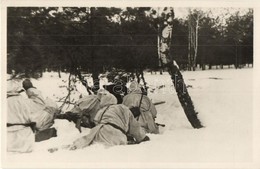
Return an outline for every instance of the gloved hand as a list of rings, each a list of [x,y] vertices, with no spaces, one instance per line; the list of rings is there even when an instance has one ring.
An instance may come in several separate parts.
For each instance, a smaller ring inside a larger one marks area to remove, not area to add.
[[[134,139],[135,138],[130,135],[127,135],[127,141],[128,143],[126,144],[137,144],[136,140]]]
[[[72,121],[76,124],[78,120],[79,118],[80,120],[80,114],[76,113],[68,112],[65,113],[67,117],[67,121],[68,120],[71,122]]]
[[[26,90],[33,87],[33,85],[29,79],[25,79],[22,83],[24,89]]]
[[[135,143],[138,144],[142,142],[149,141],[150,141],[150,138],[147,136],[145,136],[143,140]]]
[[[146,137],[142,140],[142,142],[146,141],[150,141],[150,138],[148,136],[144,136]]]
[[[88,128],[92,128],[96,125],[95,124],[94,122],[91,122],[90,117],[89,117],[85,115],[83,115],[81,121],[81,126],[84,127]]]

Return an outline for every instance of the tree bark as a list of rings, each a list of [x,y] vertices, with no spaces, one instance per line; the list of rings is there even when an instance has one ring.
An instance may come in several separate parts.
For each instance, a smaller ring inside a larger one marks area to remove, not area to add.
[[[143,69],[140,69],[141,78],[144,84],[144,87],[145,91],[144,91],[146,95],[149,93],[147,92],[148,90],[147,84],[144,77]]]
[[[99,73],[96,67],[97,65],[97,63],[95,61],[95,51],[96,49],[94,40],[93,35],[90,39],[92,47],[91,49],[91,53],[92,71],[93,85],[92,92],[93,90],[94,94],[96,94],[100,87],[99,80]],[[95,34],[94,33],[94,29],[93,27],[94,25],[93,21],[94,15],[94,11],[95,11],[94,7],[91,7],[90,10],[90,29],[91,35]]]
[[[198,113],[196,112],[192,101],[190,97],[183,78],[181,73],[178,67],[174,62],[173,58],[170,56],[170,52],[166,52],[168,53],[165,53],[167,59],[166,60],[165,66],[168,68],[168,71],[171,76],[172,81],[174,85],[178,98],[184,110],[185,114],[192,126],[192,127],[196,128],[200,128],[203,127],[200,121],[197,116]],[[166,38],[166,42],[161,41],[160,43],[164,43],[169,49],[168,51],[170,51],[172,36],[172,29],[168,29],[169,33],[168,37],[163,37]],[[174,13],[172,8],[170,15],[168,16],[173,17],[174,17]],[[172,27],[172,23],[168,23],[167,27]],[[162,36],[161,32],[158,36]],[[170,19],[173,20],[173,19],[174,18]],[[167,22],[167,17],[166,20]]]
[[[192,126],[194,128],[198,129],[203,127],[203,126],[197,116],[198,112],[196,112],[192,101],[190,97],[186,86],[182,75],[178,68],[172,64],[169,64],[168,66],[168,70],[170,74],[179,100],[184,110],[185,114]]]
[[[135,71],[135,72],[138,84],[139,83],[140,83],[141,78],[140,80],[140,74],[138,70]]]
[[[190,17],[192,16],[189,16],[189,21],[188,19],[189,24],[188,29],[189,29],[188,32],[188,70],[191,71],[191,63],[192,65],[191,60],[191,54],[192,56],[191,51],[191,21]]]
[[[198,50],[198,36],[199,20],[200,18],[199,13],[196,18],[193,16],[191,10],[189,12],[189,23],[188,25],[189,29],[188,33],[189,31],[189,54],[188,59],[189,57],[189,68],[190,66],[189,70],[191,70],[191,68],[194,72],[196,69],[197,52]]]
[[[60,74],[61,69],[59,65],[58,71],[58,75],[60,79],[61,77],[61,72]]]
[[[205,65],[203,62],[202,66],[202,70],[206,70]]]
[[[92,75],[93,81],[93,85],[92,92],[93,90],[94,94],[98,94],[97,93],[100,88],[100,84],[99,79],[100,81],[99,77],[99,73],[97,71],[93,71]]]

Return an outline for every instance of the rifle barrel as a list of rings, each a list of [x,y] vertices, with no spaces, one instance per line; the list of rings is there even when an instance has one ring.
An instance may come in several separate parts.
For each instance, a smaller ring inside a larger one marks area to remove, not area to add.
[[[161,101],[153,103],[154,105],[158,105],[166,103],[165,101]]]

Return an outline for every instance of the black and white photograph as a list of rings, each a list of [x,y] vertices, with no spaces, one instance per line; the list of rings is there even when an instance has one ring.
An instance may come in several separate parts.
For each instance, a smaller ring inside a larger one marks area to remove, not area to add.
[[[1,17],[1,98],[1,143],[2,155],[1,159],[3,168],[48,168],[211,168],[260,168],[259,141],[259,111],[256,106],[259,95],[259,81],[257,77],[256,51],[258,47],[256,33],[258,6],[248,5],[237,5],[235,1],[228,5],[221,6],[212,4],[208,5],[177,5],[164,2],[134,4],[110,1],[114,3],[98,4],[85,3],[75,4],[23,4],[7,3],[2,6]]]

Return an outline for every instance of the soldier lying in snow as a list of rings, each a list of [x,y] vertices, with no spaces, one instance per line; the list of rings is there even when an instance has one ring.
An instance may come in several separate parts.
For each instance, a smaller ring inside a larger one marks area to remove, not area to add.
[[[159,133],[159,129],[156,123],[155,124],[155,120],[157,113],[157,111],[154,105],[150,99],[142,93],[141,86],[135,81],[130,84],[129,91],[130,93],[123,98],[123,104],[130,108],[134,115],[137,120],[141,126],[145,131],[145,132],[150,133],[158,134]]]
[[[127,136],[125,135],[130,135],[134,137],[138,143],[144,141],[148,141],[149,137],[145,135],[145,132],[141,128],[138,122],[134,118],[130,110],[125,106],[121,104],[117,105],[117,99],[113,95],[106,91],[102,91],[104,92],[99,95],[101,96],[100,101],[100,109],[97,113],[94,119],[96,126],[92,128],[89,134],[78,139],[70,146],[70,149],[78,149],[83,148],[91,144],[98,142],[102,143],[108,146],[117,145],[127,145]]]
[[[82,98],[77,101],[73,109],[68,112],[64,113],[65,114],[60,114],[55,117],[58,119],[66,119],[70,121],[72,121],[76,124],[76,128],[78,128],[81,133],[81,126],[90,128],[94,127],[94,118],[97,112],[100,108],[100,95],[98,92],[98,95],[89,95]]]
[[[29,79],[25,79],[23,82],[23,87],[26,91],[26,93],[30,101],[30,107],[33,112],[35,112],[33,118],[33,119],[36,123],[36,133],[35,137],[36,141],[42,141],[56,136],[56,129],[50,127],[52,126],[54,122],[54,118],[55,114],[59,112],[57,104],[50,99],[48,98],[44,99],[40,91],[34,87],[33,86],[33,85]]]
[[[35,141],[34,128],[35,130],[35,123],[40,123],[41,119],[37,118],[34,118],[37,116],[38,112],[32,110],[31,107],[32,102],[28,99],[23,97],[20,93],[21,90],[22,92],[22,87],[21,82],[19,82],[15,80],[10,80],[8,81],[7,82],[7,151],[10,152],[17,152],[21,153],[30,152],[33,150],[33,146]]]

